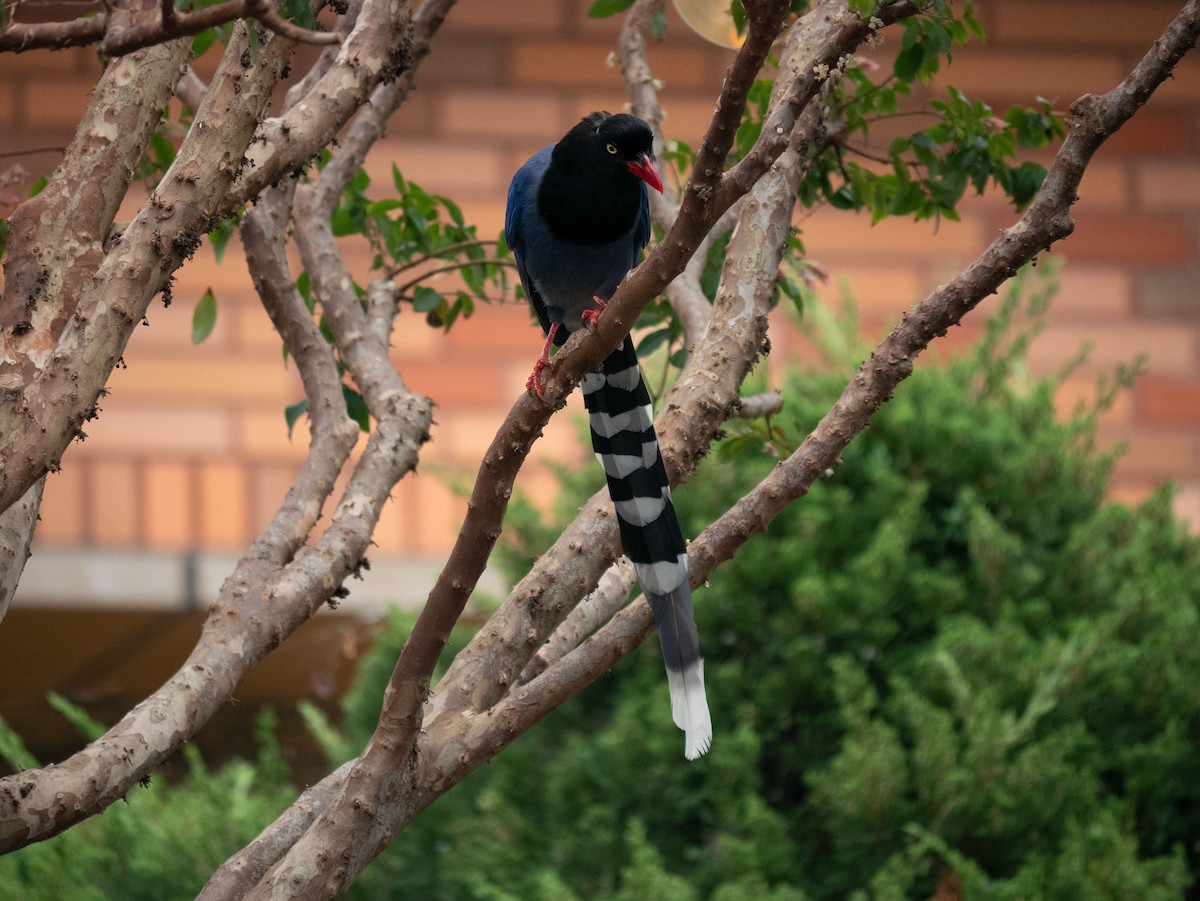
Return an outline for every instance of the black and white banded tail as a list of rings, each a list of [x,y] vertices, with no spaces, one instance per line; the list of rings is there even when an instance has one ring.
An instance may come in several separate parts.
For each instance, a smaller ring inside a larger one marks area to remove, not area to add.
[[[630,337],[603,362],[602,371],[585,376],[580,384],[589,416],[593,448],[604,469],[611,498],[615,506],[624,551],[632,561],[639,582],[651,606],[662,649],[668,679],[674,723],[686,733],[685,756],[693,760],[708,751],[713,731],[704,688],[703,665],[690,591],[685,543],[670,496],[670,489],[653,425],[652,408]]]

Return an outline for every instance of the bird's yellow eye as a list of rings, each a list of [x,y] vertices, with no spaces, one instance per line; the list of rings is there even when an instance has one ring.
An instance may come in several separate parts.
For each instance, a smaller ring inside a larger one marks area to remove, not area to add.
[[[616,145],[612,143],[606,143],[606,149],[609,154],[617,155],[618,149]]]

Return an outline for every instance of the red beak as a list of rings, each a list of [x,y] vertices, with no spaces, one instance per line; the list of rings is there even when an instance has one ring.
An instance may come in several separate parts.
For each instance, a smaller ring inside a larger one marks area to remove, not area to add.
[[[641,156],[640,160],[627,163],[628,170],[638,178],[659,192],[663,193],[663,186],[658,172],[650,155],[646,153]]]

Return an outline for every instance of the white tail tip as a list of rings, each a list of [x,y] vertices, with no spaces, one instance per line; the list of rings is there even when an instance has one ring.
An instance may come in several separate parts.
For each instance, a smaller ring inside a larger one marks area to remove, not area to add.
[[[712,736],[711,718],[706,699],[703,676],[703,661],[701,660],[681,673],[668,669],[667,674],[674,722],[685,734],[685,757],[692,761],[703,755],[710,747]]]

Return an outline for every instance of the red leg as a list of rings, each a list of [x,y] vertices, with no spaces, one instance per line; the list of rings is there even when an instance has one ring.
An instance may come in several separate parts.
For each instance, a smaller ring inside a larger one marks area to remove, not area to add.
[[[607,302],[598,297],[593,296],[593,300],[596,305],[595,309],[590,309],[584,310],[581,314],[581,319],[585,325],[590,328],[594,328],[601,314],[607,306]]]
[[[548,332],[546,340],[539,357],[527,382],[527,390],[534,391],[537,395],[541,396],[543,392],[541,377],[541,372],[549,366],[550,356],[550,351],[553,345],[553,341],[560,324],[552,323]]]

